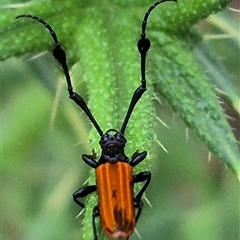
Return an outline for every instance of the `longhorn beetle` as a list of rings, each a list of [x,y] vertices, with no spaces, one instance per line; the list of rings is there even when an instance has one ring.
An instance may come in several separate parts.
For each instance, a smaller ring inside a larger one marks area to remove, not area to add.
[[[33,19],[43,24],[50,33],[56,46],[53,50],[53,56],[60,64],[64,72],[68,87],[69,96],[86,114],[94,126],[100,136],[100,144],[102,151],[99,161],[95,161],[96,157],[96,152],[91,155],[82,154],[83,161],[91,167],[95,169],[96,177],[96,185],[85,186],[76,191],[73,195],[73,199],[80,207],[84,208],[84,204],[78,199],[88,195],[97,190],[98,198],[98,205],[94,207],[92,214],[92,221],[94,240],[98,240],[95,218],[99,216],[103,230],[108,237],[112,238],[116,238],[120,237],[128,239],[132,233],[142,211],[143,203],[141,199],[143,194],[151,181],[151,173],[146,171],[133,175],[133,168],[147,157],[147,151],[140,152],[136,151],[132,156],[130,161],[124,152],[124,148],[127,141],[124,135],[125,130],[131,115],[135,106],[143,94],[146,90],[145,70],[146,66],[146,54],[150,47],[150,41],[146,36],[145,32],[148,18],[152,10],[161,3],[175,0],[162,0],[156,2],[150,6],[143,19],[141,36],[138,42],[138,49],[141,56],[141,85],[135,91],[133,95],[126,115],[120,130],[110,129],[104,133],[96,121],[83,98],[75,92],[73,90],[65,52],[61,47],[56,34],[49,24],[42,19],[35,16],[26,14],[15,17],[20,18],[25,17]],[[143,186],[134,198],[133,183],[145,182]],[[135,208],[137,209],[136,215]]]

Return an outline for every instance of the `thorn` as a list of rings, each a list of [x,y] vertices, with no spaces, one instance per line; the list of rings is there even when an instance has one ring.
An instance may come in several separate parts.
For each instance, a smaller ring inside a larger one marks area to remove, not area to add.
[[[141,235],[140,234],[136,228],[134,228],[134,231],[139,238],[142,239]]]
[[[238,9],[233,8],[229,7],[228,9],[231,11],[235,12],[240,13],[240,10]]]
[[[80,217],[83,213],[85,210],[86,209],[82,209],[76,217],[76,219]]]
[[[144,196],[144,199],[151,208],[152,208],[152,206],[150,202],[146,196]]]
[[[186,142],[190,141],[189,140],[189,129],[188,126],[185,130],[186,134]]]
[[[49,52],[45,51],[34,55],[33,57],[29,58],[29,61],[31,61],[39,58],[47,54]]]
[[[27,3],[21,3],[13,4],[9,4],[2,6],[1,7],[1,8],[6,9],[15,9],[19,8],[28,7],[30,5],[28,1]]]
[[[210,151],[208,154],[208,162],[212,161],[211,160],[212,154]]]
[[[170,129],[168,125],[161,119],[158,117],[155,118],[164,126],[169,129]]]
[[[154,93],[152,99],[157,101],[160,105],[163,105],[163,103],[157,95],[158,94]]]
[[[87,184],[89,181],[89,176],[83,184],[83,186]]]
[[[157,144],[167,153],[168,153],[167,149],[165,148],[161,142],[157,139],[156,140]]]

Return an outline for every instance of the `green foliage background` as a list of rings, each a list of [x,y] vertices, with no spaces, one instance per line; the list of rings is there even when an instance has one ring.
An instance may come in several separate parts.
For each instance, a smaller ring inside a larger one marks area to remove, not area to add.
[[[57,69],[51,54],[45,54],[37,58],[33,55],[27,55],[20,58],[12,58],[27,52],[37,53],[45,49],[52,49],[51,39],[42,27],[28,20],[15,21],[14,16],[27,11],[20,8],[8,8],[2,9],[2,17],[11,15],[13,19],[9,23],[9,31],[1,43],[1,60],[10,58],[1,63],[2,137],[1,165],[2,233],[3,239],[81,239],[84,231],[84,239],[93,239],[91,230],[82,229],[82,217],[74,219],[80,209],[72,200],[72,193],[79,188],[88,177],[88,167],[84,165],[81,159],[81,153],[91,153],[92,146],[96,147],[98,139],[93,129],[89,135],[90,125],[83,113],[68,100],[64,82]],[[189,131],[186,138],[186,126],[168,103],[176,107],[171,100],[171,92],[156,82],[151,86],[151,79],[148,75],[149,85],[148,92],[136,109],[136,113],[129,125],[128,147],[127,151],[129,155],[137,149],[150,151],[151,160],[152,182],[147,192],[147,197],[152,206],[145,205],[144,211],[137,225],[137,229],[143,239],[202,239],[206,240],[219,239],[236,240],[239,236],[239,187],[236,177],[214,156],[208,161],[209,152],[193,131]],[[76,32],[87,31],[87,25],[91,19],[87,14],[90,10],[94,17],[99,13],[88,8],[88,2],[80,1],[75,14],[80,14],[80,20],[87,23],[79,26],[74,16],[63,12],[61,21],[56,20],[56,31],[68,54],[70,65],[73,65],[72,75],[77,91],[86,99],[90,96],[90,105],[104,130],[111,127],[116,127],[122,120],[121,113],[110,108],[120,103],[124,113],[132,91],[138,86],[139,74],[139,57],[135,46],[137,41],[142,17],[151,2],[145,3],[138,1],[138,6],[134,1],[124,2],[120,6],[104,1],[104,7],[108,6],[113,18],[122,20],[114,24],[124,27],[121,34],[116,35],[107,32],[97,37],[98,32],[93,30],[94,23],[88,35],[96,38],[83,39],[81,34],[71,38]],[[174,64],[168,61],[172,52],[171,41],[180,45],[173,58],[178,60],[194,46],[193,52],[218,89],[224,92],[233,109],[239,113],[239,47],[237,21],[238,14],[226,10],[203,21],[190,32],[185,30],[197,22],[195,18],[183,19],[184,14],[171,17],[179,20],[171,22],[172,35],[165,32],[159,35],[154,32],[156,26],[169,30],[169,26],[163,21],[159,23],[154,17],[149,19],[149,37],[152,41],[152,48],[149,53],[148,69],[155,76],[165,74],[168,78],[165,65]],[[114,82],[111,78],[94,78],[98,71],[113,71],[113,67],[102,56],[107,59],[109,55],[105,56],[107,45],[100,53],[96,45],[109,34],[112,42],[111,50],[119,51],[125,58],[126,47],[130,49],[127,56],[130,59],[118,63],[126,65],[118,73],[120,84],[125,86],[118,99],[113,99],[115,86],[106,98],[99,85],[107,92]],[[42,17],[61,10],[61,1],[42,1],[42,8],[36,7],[39,3],[35,1],[36,5],[32,4],[31,13]],[[151,105],[147,105],[150,111],[144,130],[139,128],[138,119],[146,119],[146,115],[140,115],[152,97],[153,88],[155,89],[154,102],[157,117],[162,119],[170,128],[160,124]],[[74,64],[79,57],[84,58],[93,63],[90,68],[94,65],[93,77],[89,80],[84,73],[89,66],[82,60],[81,64]],[[106,109],[96,109],[101,100],[105,101],[109,98]],[[189,0],[178,3],[186,6],[186,11],[192,8]],[[162,66],[155,66],[152,60],[160,57],[167,61],[158,60]],[[168,152],[167,154],[156,142],[156,135]],[[125,14],[132,14],[132,22],[125,21]],[[129,68],[132,72],[121,75],[124,68]],[[142,139],[141,132],[150,133],[147,138]],[[92,228],[89,215],[84,221]],[[181,37],[174,33],[174,29],[181,30]],[[201,31],[204,36],[201,42],[197,31]],[[2,1],[3,5],[12,3],[14,1]],[[178,112],[184,120],[188,115]],[[134,233],[130,240],[139,239]],[[203,11],[201,19],[209,14]],[[90,205],[87,214],[92,214]],[[160,55],[153,54],[161,49]],[[226,140],[221,137],[220,145]],[[10,50],[5,52],[7,43]],[[185,40],[185,46],[179,39]],[[238,172],[236,163],[234,172]],[[226,142],[226,149],[231,149]],[[75,2],[70,0],[66,5]],[[229,164],[225,157],[224,163]],[[13,25],[17,30],[12,31]],[[154,132],[152,126],[155,121]],[[167,10],[164,16],[168,17]],[[25,26],[19,30],[20,25]],[[81,50],[87,48],[88,52]],[[188,24],[181,25],[184,21]],[[189,71],[194,71],[190,66]],[[161,78],[155,78],[160,82]],[[89,137],[92,142],[88,143]]]

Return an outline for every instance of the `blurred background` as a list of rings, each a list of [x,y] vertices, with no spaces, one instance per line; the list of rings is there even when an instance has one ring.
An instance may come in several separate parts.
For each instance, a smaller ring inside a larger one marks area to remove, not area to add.
[[[1,63],[1,83],[2,87],[1,96],[2,105],[1,122],[1,159],[1,209],[2,239],[7,240],[23,239],[28,240],[38,240],[81,239],[81,217],[75,219],[80,210],[72,199],[72,195],[87,179],[89,167],[84,164],[81,158],[82,153],[91,153],[91,148],[87,140],[88,133],[90,126],[84,114],[70,101],[64,87],[59,83],[56,65],[50,53],[37,57],[29,55],[17,59],[13,58]],[[151,184],[147,191],[147,196],[152,208],[146,203],[141,217],[137,225],[137,229],[143,240],[153,240],[157,239],[166,240],[235,240],[240,239],[239,224],[239,184],[236,177],[214,156],[209,157],[209,152],[193,132],[187,130],[185,125],[163,98],[162,104],[156,103],[157,115],[168,124],[169,129],[159,124],[156,128],[158,138],[168,150],[168,155],[158,145],[154,146],[155,156],[151,169],[153,176]],[[238,24],[240,13],[228,9],[214,16],[221,23],[218,27],[210,18],[201,22],[197,27],[204,35],[203,41],[207,41],[218,58],[231,75],[235,90],[239,87],[240,74],[239,69],[240,57],[238,48],[234,48],[230,38],[221,38],[213,37],[223,33],[225,22]],[[87,100],[85,85],[81,84],[81,94]],[[238,8],[239,1],[234,1],[230,7]],[[237,119],[237,115],[229,104],[229,108],[233,111],[231,115]],[[130,240],[140,239],[135,232]]]

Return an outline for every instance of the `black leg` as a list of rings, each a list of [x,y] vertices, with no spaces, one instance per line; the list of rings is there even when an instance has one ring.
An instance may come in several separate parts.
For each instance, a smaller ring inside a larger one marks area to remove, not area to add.
[[[130,162],[129,163],[132,167],[136,166],[138,164],[143,161],[146,157],[147,156],[147,152],[146,151],[139,153],[137,150],[132,156],[132,158]]]
[[[151,172],[147,171],[143,172],[142,172],[134,176],[134,183],[138,183],[141,182],[146,181],[144,185],[137,195],[134,200],[134,207],[137,208],[137,213],[135,219],[135,223],[137,223],[140,216],[142,212],[143,204],[142,199],[141,201],[142,196],[149,184],[151,180]],[[144,153],[144,152],[142,153],[137,155],[137,157],[142,154]],[[126,240],[127,240],[130,238],[128,237]]]
[[[95,161],[96,157],[96,153],[93,149],[92,151],[93,153],[92,155],[88,155],[84,154],[82,156],[83,161],[88,165],[93,168],[96,168],[98,165],[99,164]]]
[[[97,190],[96,185],[93,185],[89,186],[85,186],[81,188],[74,193],[73,194],[73,199],[77,204],[83,208],[84,208],[84,204],[79,201],[78,198],[86,197],[88,195]]]
[[[95,206],[92,213],[92,224],[93,230],[94,240],[98,240],[97,232],[96,227],[96,217],[98,217],[100,215],[98,206]]]
[[[134,201],[134,207],[138,209],[137,212],[135,220],[135,222],[136,224],[141,214],[143,206],[143,203],[141,199],[137,199],[137,197]]]
[[[78,198],[81,198],[86,196],[97,190],[96,185],[93,185],[89,186],[83,187],[78,190],[73,194],[73,198],[76,203],[83,208],[84,208],[84,204],[79,201]],[[98,240],[96,227],[96,223],[95,218],[99,216],[99,211],[98,206],[95,206],[92,213],[92,224],[93,230],[94,240]]]
[[[151,172],[147,171],[139,173],[138,174],[134,176],[134,183],[136,183],[146,181],[142,188],[139,192],[136,197],[136,199],[140,199],[139,200],[141,199],[143,194],[148,186],[151,180]]]

